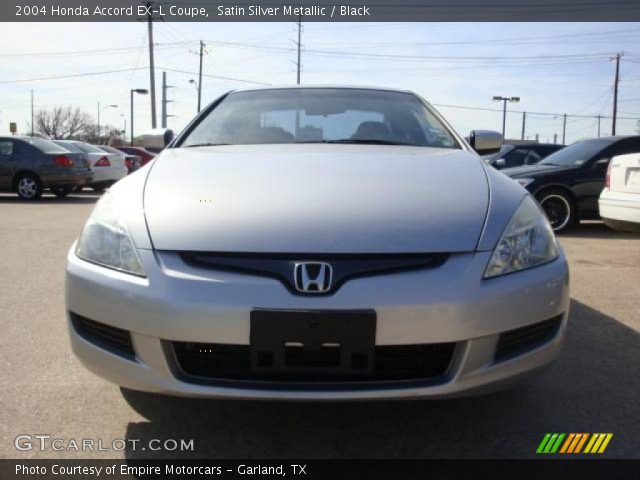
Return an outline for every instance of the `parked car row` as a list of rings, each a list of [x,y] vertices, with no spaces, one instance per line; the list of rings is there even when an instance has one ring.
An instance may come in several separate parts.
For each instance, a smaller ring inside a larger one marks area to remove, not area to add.
[[[637,218],[640,206],[640,172],[640,164],[638,158],[640,154],[640,136],[618,136],[589,139],[577,142],[559,150],[535,164],[503,169],[503,173],[514,179],[534,195],[546,213],[554,231],[559,232],[569,228],[580,221],[605,218],[613,212],[637,212],[629,218]],[[611,158],[614,158],[615,184],[613,192],[610,184]],[[599,199],[602,192],[604,196],[605,212],[599,208],[604,204]],[[618,218],[621,222],[625,218]],[[635,207],[630,206],[635,202]]]
[[[156,155],[139,147],[125,147],[127,152],[108,146],[98,146],[75,140],[50,140],[34,137],[0,136],[0,191],[15,191],[21,198],[30,200],[39,198],[46,189],[62,198],[73,191],[81,190],[85,187],[90,187],[97,192],[101,192],[105,189],[150,161]]]

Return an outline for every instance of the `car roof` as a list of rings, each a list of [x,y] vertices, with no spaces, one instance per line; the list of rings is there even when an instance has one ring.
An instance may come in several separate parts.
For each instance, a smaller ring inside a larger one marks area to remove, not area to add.
[[[385,91],[407,93],[415,93],[409,90],[387,87],[356,85],[315,84],[299,85],[295,84],[291,85],[284,84],[282,85],[272,85],[240,88],[232,90],[232,92],[250,91],[271,90],[294,89],[342,89],[347,90],[351,89],[356,90],[370,90]]]

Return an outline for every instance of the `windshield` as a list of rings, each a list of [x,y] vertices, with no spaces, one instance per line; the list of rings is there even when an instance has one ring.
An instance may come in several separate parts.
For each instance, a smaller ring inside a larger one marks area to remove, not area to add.
[[[65,141],[54,141],[52,142],[62,147],[71,152],[78,153],[85,153],[84,151],[79,148],[78,147],[76,143]]]
[[[280,89],[237,92],[227,95],[187,136],[181,143],[181,147],[223,144],[329,143],[371,143],[448,148],[461,148],[451,133],[415,95],[409,93],[359,89],[312,88],[308,89]]]
[[[105,151],[100,149],[100,148],[94,146],[86,143],[74,143],[74,147],[75,146],[82,151],[86,153],[105,153]]]
[[[538,163],[540,164],[566,166],[579,166],[590,160],[605,148],[614,142],[609,139],[593,139],[575,143],[564,148],[550,155]]]
[[[60,146],[48,140],[37,138],[23,138],[24,141],[32,145],[37,148],[41,151],[45,153],[63,153],[71,151]]]

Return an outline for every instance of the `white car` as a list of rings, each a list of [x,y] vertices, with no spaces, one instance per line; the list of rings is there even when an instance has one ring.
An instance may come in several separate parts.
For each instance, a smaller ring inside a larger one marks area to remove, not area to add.
[[[613,229],[640,232],[640,153],[634,153],[614,157],[610,162],[605,180],[605,187],[599,198],[599,207],[600,215],[606,225]]]
[[[125,161],[125,155],[112,154],[92,145],[80,141],[68,140],[54,140],[54,142],[70,151],[78,153],[83,153],[90,166],[93,173],[93,180],[90,186],[93,190],[99,192],[110,186],[127,175],[128,171]]]

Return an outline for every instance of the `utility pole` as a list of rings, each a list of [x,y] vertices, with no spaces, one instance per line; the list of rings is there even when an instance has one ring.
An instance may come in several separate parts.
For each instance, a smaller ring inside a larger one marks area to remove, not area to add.
[[[301,15],[299,15],[299,18],[297,23],[298,25],[298,29],[297,52],[297,82],[298,86],[300,84],[301,74],[301,32],[302,28],[301,19]]]
[[[597,116],[598,126],[598,138],[600,138],[601,134],[601,122],[602,116],[600,115]]]
[[[34,96],[33,89],[31,89],[31,135],[33,138],[34,134]]]
[[[523,111],[522,120],[522,125],[521,140],[525,140],[525,136],[526,120],[526,111]]]
[[[162,94],[161,125],[162,128],[167,128],[167,118],[173,115],[167,115],[167,103],[173,102],[171,100],[167,100],[167,96],[166,92],[168,88],[172,88],[174,87],[166,84],[166,72],[162,71]]]
[[[153,37],[153,18],[152,13],[148,13],[147,17],[148,31],[149,56],[150,68],[150,89],[151,111],[152,128],[157,128],[156,111],[155,82],[154,50]],[[149,8],[154,4],[151,2],[146,2],[146,6]]]
[[[562,144],[565,145],[566,135],[566,127],[567,113],[563,114],[563,125],[562,140]]]
[[[614,58],[616,63],[615,74],[614,87],[613,106],[612,129],[612,136],[616,135],[617,110],[618,97],[619,77],[620,60],[623,53],[618,52]]]
[[[199,113],[201,109],[201,103],[202,81],[202,76],[203,58],[205,43],[200,39],[199,62],[199,66],[198,89],[198,93],[197,112]]]
[[[557,133],[554,133],[553,139],[553,143],[556,144],[557,144],[557,137],[558,137]]]
[[[503,113],[502,130],[503,144],[505,139],[506,123],[506,108],[507,102],[516,102],[516,103],[520,101],[520,97],[512,97],[498,96],[494,96],[493,99],[495,101],[503,101]]]

